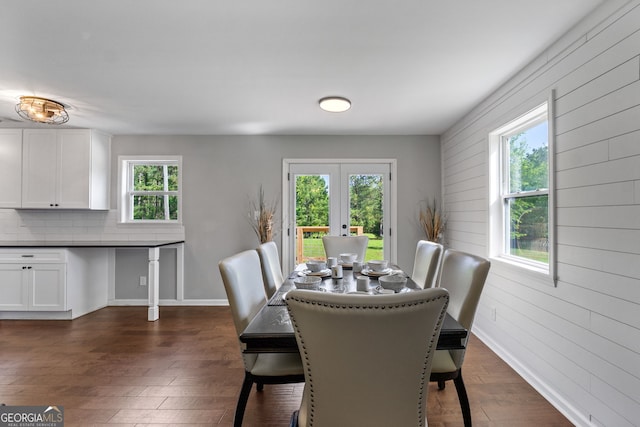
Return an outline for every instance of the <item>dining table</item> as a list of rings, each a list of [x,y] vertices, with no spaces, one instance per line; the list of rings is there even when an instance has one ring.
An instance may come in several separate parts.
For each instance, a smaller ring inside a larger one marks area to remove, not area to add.
[[[243,353],[290,353],[299,351],[284,297],[288,291],[295,288],[293,280],[298,277],[311,274],[303,263],[285,279],[283,283],[242,332],[239,337]],[[334,278],[328,273],[323,277],[318,291],[338,293],[365,293],[373,295],[385,293],[378,280],[380,273],[364,272],[369,275],[369,286],[366,292],[357,289],[357,277],[364,273],[354,273],[352,269],[344,268],[342,278]],[[447,313],[444,319],[437,345],[437,349],[461,349],[465,348],[468,331]],[[394,266],[389,269],[388,274],[404,275],[407,279],[406,285],[396,292],[419,292],[424,290],[401,270]]]

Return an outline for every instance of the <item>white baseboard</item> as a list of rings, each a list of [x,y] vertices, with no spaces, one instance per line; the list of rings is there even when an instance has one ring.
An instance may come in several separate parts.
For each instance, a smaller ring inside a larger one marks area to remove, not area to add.
[[[0,320],[72,320],[72,310],[66,311],[57,311],[53,312],[37,311],[0,311]]]
[[[473,327],[473,334],[477,337],[513,369],[572,423],[576,426],[582,426],[587,427],[592,426],[589,420],[582,415],[574,406],[561,396],[542,379],[531,371],[503,347],[495,342],[490,336],[483,332],[481,328]]]
[[[0,311],[0,320],[73,320],[89,313],[105,307],[105,304],[88,310],[86,307],[81,311],[76,310],[75,313],[73,310],[61,311]]]
[[[228,306],[228,299],[189,299],[181,300],[161,299],[159,302],[159,306]],[[108,306],[148,306],[148,300],[144,299],[114,299],[108,301]]]

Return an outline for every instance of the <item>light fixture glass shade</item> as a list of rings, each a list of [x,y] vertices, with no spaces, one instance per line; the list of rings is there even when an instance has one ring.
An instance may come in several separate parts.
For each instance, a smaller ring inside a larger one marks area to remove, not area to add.
[[[337,113],[340,112],[344,112],[350,109],[352,103],[347,98],[341,97],[337,97],[334,96],[330,97],[326,97],[319,100],[320,108],[324,110],[324,111]]]
[[[69,119],[68,113],[65,109],[64,105],[55,101],[38,97],[26,96],[22,96],[19,103],[16,106],[16,111],[20,117],[39,123],[54,124],[58,125],[66,123]]]

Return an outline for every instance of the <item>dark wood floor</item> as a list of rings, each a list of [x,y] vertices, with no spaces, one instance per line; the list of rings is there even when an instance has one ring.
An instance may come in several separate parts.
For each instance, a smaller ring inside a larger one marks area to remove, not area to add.
[[[146,322],[146,307],[109,307],[72,321],[0,321],[0,402],[9,405],[62,405],[65,412],[65,426],[161,426],[174,425],[209,426],[231,426],[237,397],[243,376],[239,347],[229,309],[225,307],[161,307],[159,322]],[[472,409],[474,426],[571,426],[566,419],[476,338],[472,337],[466,358],[464,372]],[[245,426],[287,426],[292,412],[299,406],[303,384],[266,386],[263,392],[252,391],[245,416]],[[441,392],[431,383],[428,401],[428,421],[430,427],[463,425],[455,389],[451,383]]]

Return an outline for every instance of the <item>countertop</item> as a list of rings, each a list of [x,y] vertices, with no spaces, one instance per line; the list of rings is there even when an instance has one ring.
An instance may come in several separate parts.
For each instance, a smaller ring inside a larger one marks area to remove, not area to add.
[[[59,240],[55,241],[0,241],[0,248],[68,248],[75,247],[98,248],[138,247],[145,248],[159,247],[184,243],[184,240],[168,240],[146,241],[141,240],[137,241],[117,240],[119,241],[70,241]]]

